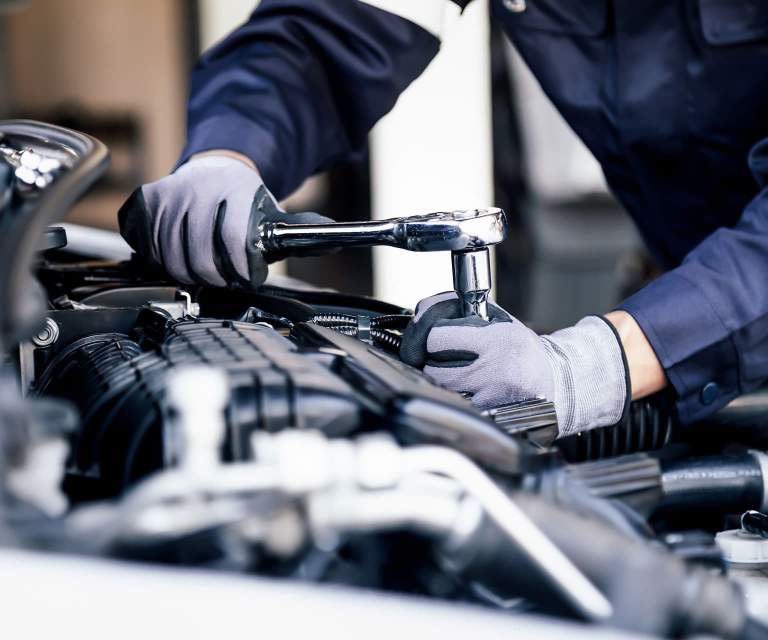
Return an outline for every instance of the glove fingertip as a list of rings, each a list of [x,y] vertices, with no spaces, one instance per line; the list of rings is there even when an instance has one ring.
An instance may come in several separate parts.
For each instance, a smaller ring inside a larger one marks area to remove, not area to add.
[[[148,262],[156,266],[162,266],[153,241],[152,216],[144,194],[143,187],[136,188],[118,212],[118,221],[121,235],[132,248]]]
[[[423,341],[416,341],[409,339],[406,332],[399,353],[402,361],[410,366],[417,368],[422,368],[426,361],[426,350]]]
[[[456,317],[459,311],[458,300],[458,296],[455,291],[447,291],[423,299],[417,304],[413,321],[416,323],[420,322],[429,313],[428,320],[449,318]]]

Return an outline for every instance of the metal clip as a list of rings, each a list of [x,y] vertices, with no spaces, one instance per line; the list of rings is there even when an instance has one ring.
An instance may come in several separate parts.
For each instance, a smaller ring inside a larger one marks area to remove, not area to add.
[[[371,331],[371,318],[368,316],[357,316],[357,338],[365,343],[372,344]]]

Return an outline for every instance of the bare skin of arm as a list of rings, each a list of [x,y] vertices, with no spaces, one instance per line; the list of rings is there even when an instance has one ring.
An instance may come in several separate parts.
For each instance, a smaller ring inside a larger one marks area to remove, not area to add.
[[[638,324],[630,314],[624,311],[615,311],[604,316],[615,327],[619,335],[626,354],[630,375],[632,391],[632,400],[637,400],[662,390],[668,385],[667,377],[654,351],[645,335]]]

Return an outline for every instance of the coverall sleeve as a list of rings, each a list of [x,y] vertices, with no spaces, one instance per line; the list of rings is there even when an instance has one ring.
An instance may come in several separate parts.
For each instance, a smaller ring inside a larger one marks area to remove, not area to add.
[[[423,72],[440,48],[439,34],[428,27],[440,18],[445,6],[453,2],[463,8],[470,0],[262,0],[248,22],[203,56],[192,72],[188,119],[188,141],[180,160],[181,164],[197,152],[220,148],[237,151],[252,159],[275,196],[281,199],[295,189],[305,178],[343,160],[351,159],[363,148],[372,125],[391,110],[403,90]]]
[[[624,302],[620,307],[634,317],[649,340],[678,396],[676,407],[680,421],[687,424],[703,418],[741,394],[750,391],[768,379],[768,138],[757,144],[750,153],[749,165],[762,190],[746,208],[737,224],[732,228],[721,228],[706,239],[690,253],[679,267],[667,273]]]

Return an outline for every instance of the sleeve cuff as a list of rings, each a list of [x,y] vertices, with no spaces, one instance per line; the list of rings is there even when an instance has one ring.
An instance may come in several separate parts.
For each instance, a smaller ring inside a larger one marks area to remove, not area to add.
[[[729,330],[704,294],[689,280],[675,272],[669,272],[621,304],[618,308],[632,315],[648,339],[678,396],[675,407],[680,423],[684,425],[700,420],[725,405],[740,394],[738,353]]]
[[[192,156],[198,153],[218,149],[226,149],[243,154],[254,162],[266,185],[278,200],[290,195],[286,192],[285,173],[277,168],[286,166],[273,136],[251,120],[234,114],[215,116],[204,120],[191,127],[188,133],[188,140],[177,164],[176,168],[182,165]]]

